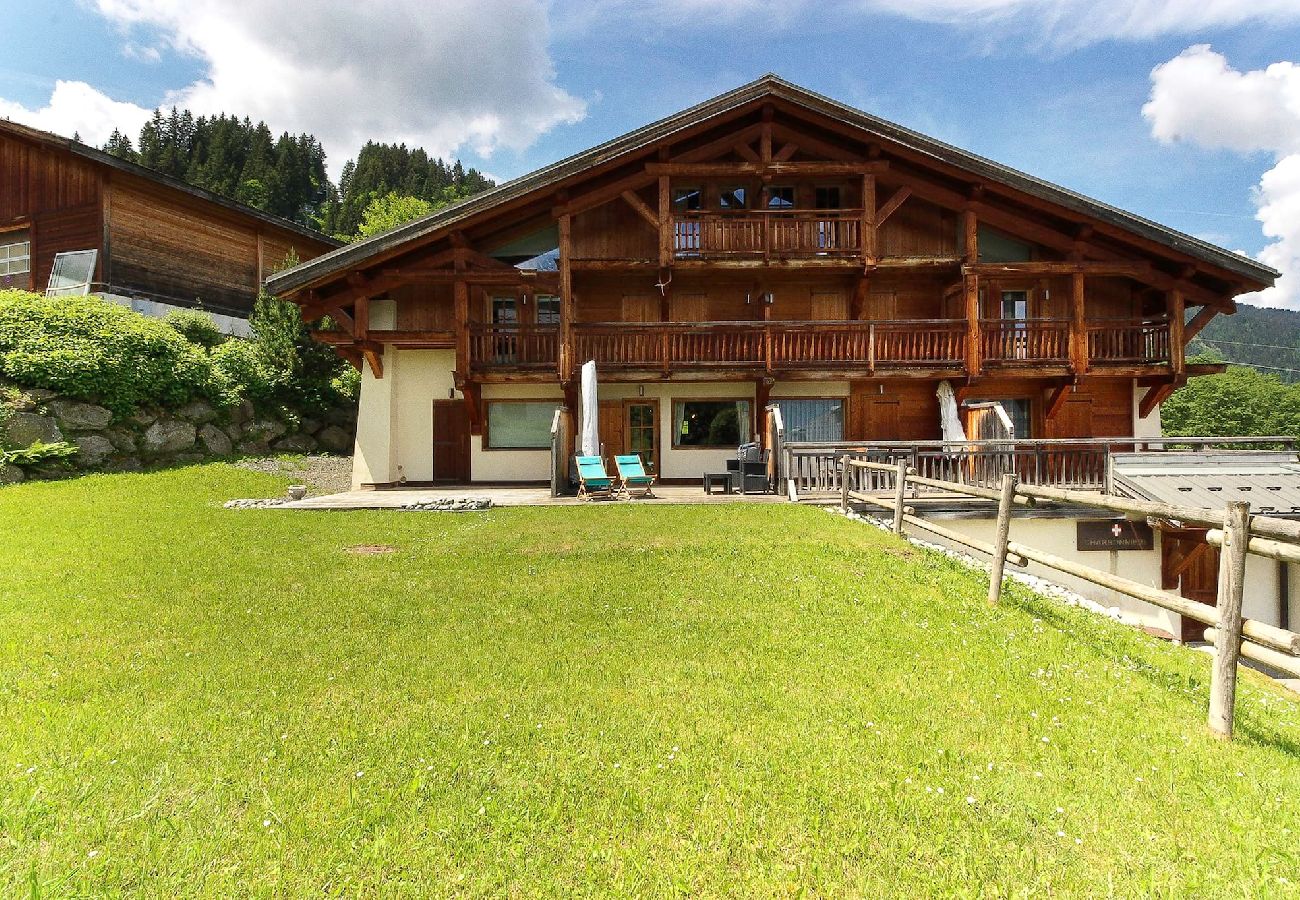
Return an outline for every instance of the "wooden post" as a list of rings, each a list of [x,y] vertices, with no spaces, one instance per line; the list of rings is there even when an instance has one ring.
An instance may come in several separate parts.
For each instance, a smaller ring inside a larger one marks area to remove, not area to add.
[[[1242,637],[1242,607],[1245,569],[1249,535],[1249,504],[1241,501],[1228,502],[1224,520],[1224,542],[1221,554],[1217,605],[1220,614],[1212,673],[1208,722],[1211,732],[1223,739],[1231,739],[1233,732],[1237,669]]]
[[[458,278],[453,284],[454,300],[454,312],[456,327],[456,372],[468,378],[470,367],[470,338],[468,321],[469,317],[469,285],[463,278]]]
[[[571,380],[574,371],[572,326],[573,322],[573,304],[571,254],[571,216],[566,214],[558,217],[558,240],[560,279],[560,337],[559,358],[557,362],[559,377],[561,381]]]
[[[877,230],[876,219],[877,213],[876,202],[876,180],[873,174],[863,175],[862,184],[861,245],[865,265],[870,266],[875,265],[877,258]]]
[[[851,468],[849,464],[849,457],[842,457],[841,464],[841,512],[847,514],[849,510],[849,480]]]
[[[1087,372],[1089,364],[1088,336],[1085,315],[1085,280],[1082,271],[1071,274],[1071,322],[1069,336],[1069,351],[1071,368],[1076,375],[1082,375]]]
[[[1171,372],[1176,376],[1182,375],[1185,370],[1185,354],[1186,340],[1184,335],[1185,327],[1185,300],[1182,291],[1175,289],[1168,293],[1167,301],[1169,324],[1170,354],[1170,364]]]
[[[979,261],[978,236],[978,218],[973,209],[966,209],[963,214],[963,223],[965,246],[965,262],[970,265],[977,265]]]
[[[659,266],[666,269],[672,265],[674,252],[674,242],[670,185],[670,178],[665,175],[658,179],[659,231]]]
[[[897,463],[894,512],[892,527],[895,534],[901,537],[903,533],[903,517],[905,513],[904,502],[907,482],[908,466],[906,458],[902,458]]]
[[[1017,476],[1012,473],[1006,473],[1002,477],[990,581],[988,600],[991,605],[999,604],[1002,587],[1004,567],[1008,550],[1010,520],[1018,484]]]
[[[979,275],[969,274],[965,276],[965,313],[967,320],[967,376],[973,378],[979,376],[982,365],[979,298]]]

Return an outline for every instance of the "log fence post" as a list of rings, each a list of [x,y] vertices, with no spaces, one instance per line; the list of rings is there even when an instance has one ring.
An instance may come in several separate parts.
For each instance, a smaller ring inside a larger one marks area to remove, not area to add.
[[[1228,503],[1224,521],[1224,541],[1221,554],[1217,605],[1220,613],[1212,672],[1208,721],[1209,727],[1216,737],[1230,741],[1233,734],[1237,671],[1242,639],[1242,608],[1245,570],[1249,539],[1249,504],[1240,500]]]
[[[998,605],[1002,591],[1003,573],[1008,550],[1010,521],[1019,479],[1014,473],[1007,473],[1002,476],[993,554],[988,599],[989,605]]]
[[[849,457],[845,456],[842,460],[841,467],[841,512],[847,514],[849,510],[849,478],[850,472]]]
[[[896,475],[894,513],[892,527],[894,533],[901,537],[903,533],[904,502],[907,484],[908,463],[905,457],[898,460]]]

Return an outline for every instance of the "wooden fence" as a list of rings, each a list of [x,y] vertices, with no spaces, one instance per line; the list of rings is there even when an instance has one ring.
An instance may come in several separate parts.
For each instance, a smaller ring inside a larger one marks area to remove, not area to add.
[[[1184,507],[1061,488],[1022,484],[1014,472],[1003,473],[998,488],[930,478],[920,474],[904,458],[890,464],[847,456],[841,463],[841,507],[847,513],[851,500],[891,511],[893,532],[901,536],[907,524],[992,557],[989,603],[1000,601],[1005,562],[1021,566],[1033,562],[1206,624],[1206,640],[1215,645],[1208,722],[1213,734],[1232,738],[1238,661],[1241,656],[1300,677],[1300,634],[1242,616],[1246,558],[1249,553],[1286,562],[1300,562],[1300,522],[1251,515],[1247,502],[1230,502],[1223,514],[1211,509]],[[1039,500],[1064,502],[1124,514],[1150,516],[1211,528],[1206,540],[1221,548],[1217,604],[1213,607],[1010,540],[1011,511],[1016,504],[1034,506]],[[909,489],[919,487],[998,501],[998,512],[994,543],[985,542],[921,518],[907,503]],[[893,493],[883,498],[879,493],[882,478],[888,480]]]
[[[1168,449],[1300,449],[1300,441],[1293,437],[1266,436],[1241,438],[1195,437],[997,440],[954,442],[933,441],[905,442],[785,442],[778,475],[789,482],[786,491],[796,496],[835,494],[840,492],[844,458],[865,458],[875,462],[892,464],[903,458],[924,477],[996,488],[1003,474],[1015,473],[1021,483],[1092,490],[1109,490],[1109,460],[1113,453]]]

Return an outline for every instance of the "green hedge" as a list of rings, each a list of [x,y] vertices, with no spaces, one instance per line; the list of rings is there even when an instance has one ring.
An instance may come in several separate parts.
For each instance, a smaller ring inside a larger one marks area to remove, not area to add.
[[[186,311],[163,319],[148,317],[96,296],[47,298],[20,291],[0,291],[0,375],[24,387],[44,388],[105,406],[121,416],[141,406],[175,406],[200,398],[226,406],[247,398],[259,407],[294,413],[316,414],[356,399],[357,381],[349,366],[326,347],[313,342],[294,305],[267,297],[259,298],[251,322],[255,336],[250,340],[223,338],[203,313]]]
[[[21,291],[0,291],[0,373],[23,386],[44,388],[99,403],[122,415],[144,404],[177,405],[201,397],[220,402],[228,401],[230,385],[215,373],[209,354],[166,324],[95,296],[50,298]]]

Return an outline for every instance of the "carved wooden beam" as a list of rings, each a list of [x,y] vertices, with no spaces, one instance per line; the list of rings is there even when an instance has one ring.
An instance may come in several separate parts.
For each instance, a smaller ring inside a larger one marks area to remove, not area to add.
[[[365,360],[369,366],[373,375],[377,379],[383,379],[383,374],[382,347],[377,350],[370,347],[362,347],[362,353]]]
[[[1045,419],[1049,421],[1053,420],[1063,406],[1068,396],[1071,389],[1071,383],[1065,382],[1052,389],[1047,402],[1045,412]]]
[[[785,162],[773,160],[767,163],[739,162],[662,163],[656,162],[646,163],[646,174],[658,176],[697,177],[841,176],[880,174],[889,170],[889,161],[875,161],[859,163],[843,162]]]
[[[657,232],[660,226],[659,217],[643,202],[639,196],[630,191],[626,191],[621,194],[622,199],[653,229]]]
[[[1197,313],[1186,325],[1184,329],[1184,342],[1191,342],[1219,311],[1216,307],[1207,305],[1202,307]]]
[[[896,191],[878,210],[876,218],[876,224],[878,228],[884,225],[890,216],[899,209],[912,194],[912,189],[906,185]]]

